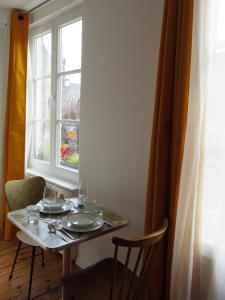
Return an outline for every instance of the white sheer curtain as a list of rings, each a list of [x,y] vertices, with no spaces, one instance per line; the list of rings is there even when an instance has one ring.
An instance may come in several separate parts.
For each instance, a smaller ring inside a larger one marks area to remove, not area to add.
[[[209,77],[208,94],[209,96],[207,118],[205,152],[205,168],[203,180],[203,189],[202,228],[201,241],[202,251],[201,255],[202,261],[201,265],[202,293],[202,299],[209,300],[225,300],[225,0],[211,0],[210,19],[211,30],[210,51],[210,60]]]
[[[192,58],[190,91],[188,119],[179,199],[172,270],[171,293],[171,300],[225,300],[225,294],[225,174],[225,0],[195,0],[194,11]]]
[[[33,90],[33,78],[32,65],[30,51],[30,43],[29,43],[28,47],[28,51],[27,70],[27,80],[26,99],[26,138],[25,157],[25,172],[29,164],[29,158],[31,150],[32,134],[33,130],[34,118],[33,96],[34,91]]]

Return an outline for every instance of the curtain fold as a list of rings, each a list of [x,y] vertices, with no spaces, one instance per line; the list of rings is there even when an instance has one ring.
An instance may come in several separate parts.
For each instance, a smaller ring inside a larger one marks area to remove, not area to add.
[[[171,298],[174,300],[182,300],[201,299],[200,291],[201,237],[202,190],[204,167],[204,153],[207,101],[208,96],[207,94],[209,61],[208,56],[208,46],[209,42],[208,38],[210,30],[209,21],[207,14],[210,10],[209,1],[205,0],[203,1],[195,1],[193,29],[192,58],[190,82],[189,107],[182,172],[180,187],[179,203],[178,205],[176,227],[174,246],[174,256],[172,266],[171,291]]]
[[[154,114],[149,166],[147,197],[146,202],[145,229],[145,233],[151,232],[161,227],[164,217],[168,217],[169,221],[169,228],[167,238],[159,250],[155,258],[153,267],[150,272],[150,281],[146,298],[151,299],[170,299],[170,282],[173,247],[179,189],[185,137],[188,107],[190,74],[192,39],[193,7],[193,0],[165,0],[163,21],[160,50]]]
[[[7,108],[6,117],[6,122],[4,142],[4,159],[3,182],[2,207],[1,214],[2,227],[1,229],[4,239],[8,240],[14,237],[15,233],[15,228],[7,219],[8,206],[7,205],[4,189],[5,183],[9,180],[24,178],[25,141],[26,115],[26,85],[27,63],[28,28],[29,24],[28,15],[21,16],[22,11],[14,10],[11,15],[10,47],[9,69],[8,80]]]
[[[225,208],[224,201],[225,187],[224,183],[225,173],[225,141],[224,137],[225,129],[225,90],[224,86],[225,68],[225,1],[217,0],[200,0],[195,2],[191,75],[189,108],[186,139],[179,203],[177,215],[177,222],[174,247],[174,256],[172,269],[171,296],[173,300],[221,300],[225,299],[225,287],[224,283],[225,273],[225,244],[223,239],[225,224]]]

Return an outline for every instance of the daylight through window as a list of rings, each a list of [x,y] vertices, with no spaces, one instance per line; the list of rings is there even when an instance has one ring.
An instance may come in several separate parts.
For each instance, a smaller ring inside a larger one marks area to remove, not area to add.
[[[33,75],[33,115],[32,138],[32,144],[30,156],[30,164],[43,168],[64,170],[62,172],[78,170],[79,166],[79,137],[80,115],[81,64],[82,26],[82,20],[78,19],[69,22],[61,24],[32,36],[31,42],[33,43],[31,56]]]

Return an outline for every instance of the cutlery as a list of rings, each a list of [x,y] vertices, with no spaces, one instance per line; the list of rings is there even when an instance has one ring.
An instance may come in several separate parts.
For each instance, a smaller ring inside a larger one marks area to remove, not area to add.
[[[80,237],[78,236],[80,235],[76,234],[76,237],[71,235],[72,234],[70,234],[65,230],[61,227],[62,228],[56,228],[56,230],[60,230],[61,231],[70,238],[70,239],[75,240],[78,238]]]
[[[104,223],[110,227],[113,227],[113,224],[111,222],[104,220],[103,221]]]
[[[61,221],[57,221],[59,222],[51,223],[51,227],[55,229],[56,231],[60,231],[61,232],[71,239],[72,240],[77,240],[75,239],[79,238],[79,236],[77,233],[76,236],[74,236],[69,233],[65,230],[64,229],[62,226]]]
[[[57,230],[55,226],[53,225],[55,224],[50,223],[48,224],[48,228],[50,232],[51,233],[55,233],[55,234],[66,242],[70,242],[70,240],[60,232],[58,231]]]

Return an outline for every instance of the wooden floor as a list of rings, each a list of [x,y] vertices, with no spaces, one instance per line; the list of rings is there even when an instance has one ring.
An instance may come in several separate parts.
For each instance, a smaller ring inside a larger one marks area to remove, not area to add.
[[[14,270],[13,278],[10,280],[8,279],[18,244],[18,241],[14,240],[15,241],[0,241],[0,300],[7,300],[11,299],[16,300],[27,300],[27,295],[29,280],[31,257],[31,247],[23,244]],[[61,298],[61,279],[62,259],[60,254],[56,254],[45,252],[45,266],[41,267],[41,249],[38,247],[36,251],[35,264],[34,268],[32,289],[31,296],[32,299],[45,300],[57,300]]]

